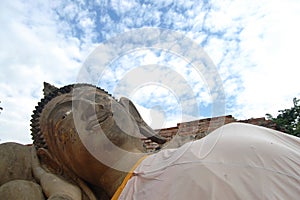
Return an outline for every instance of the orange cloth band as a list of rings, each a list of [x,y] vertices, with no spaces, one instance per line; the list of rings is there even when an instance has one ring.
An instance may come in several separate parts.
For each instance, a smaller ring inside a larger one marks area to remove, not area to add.
[[[119,197],[121,193],[125,187],[130,178],[133,176],[133,172],[136,168],[147,156],[144,156],[138,160],[126,176],[123,181],[121,185],[120,185],[111,199],[112,200],[117,200]]]

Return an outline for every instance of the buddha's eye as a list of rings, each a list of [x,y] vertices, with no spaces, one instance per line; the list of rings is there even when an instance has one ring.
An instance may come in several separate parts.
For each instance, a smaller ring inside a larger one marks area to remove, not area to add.
[[[69,110],[62,115],[62,119],[65,119],[70,113],[71,115],[72,110]]]

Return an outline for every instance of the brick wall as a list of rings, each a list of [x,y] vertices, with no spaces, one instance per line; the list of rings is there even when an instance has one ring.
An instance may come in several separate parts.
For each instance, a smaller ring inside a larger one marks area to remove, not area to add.
[[[214,130],[222,126],[222,125],[234,122],[240,122],[267,127],[268,128],[276,129],[276,124],[270,120],[266,120],[264,117],[260,118],[254,118],[243,120],[237,120],[230,115],[226,116],[218,117],[202,119],[197,120],[188,122],[178,123],[176,127],[165,128],[160,130],[156,130],[157,133],[166,138],[173,143],[170,147],[178,147],[184,143],[195,139],[199,139],[205,136]],[[156,143],[149,140],[144,140],[146,151],[152,152],[161,148],[161,146]],[[175,139],[171,141],[175,137]]]

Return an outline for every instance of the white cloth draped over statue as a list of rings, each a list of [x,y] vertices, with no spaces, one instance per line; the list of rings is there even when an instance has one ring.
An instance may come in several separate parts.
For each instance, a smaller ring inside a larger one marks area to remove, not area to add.
[[[240,123],[231,123],[221,127],[200,140],[187,143],[178,149],[166,149],[148,157],[135,169],[135,175],[129,180],[121,194],[119,199],[153,200],[164,199],[180,200],[185,199],[269,199],[300,199],[300,139],[290,135],[262,127]]]

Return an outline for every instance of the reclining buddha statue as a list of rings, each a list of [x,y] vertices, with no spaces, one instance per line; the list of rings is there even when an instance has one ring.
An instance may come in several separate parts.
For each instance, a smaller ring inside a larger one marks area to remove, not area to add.
[[[44,97],[38,104],[33,113],[31,123],[33,140],[32,157],[32,171],[36,181],[41,186],[44,196],[49,199],[186,199],[297,199],[300,195],[300,139],[278,131],[243,123],[230,123],[219,128],[201,139],[189,142],[178,148],[166,148],[154,153],[147,153],[143,145],[143,139],[149,139],[167,147],[166,139],[160,136],[145,123],[135,106],[129,99],[125,98],[116,99],[100,88],[89,84],[75,84],[57,88],[45,83]]]

